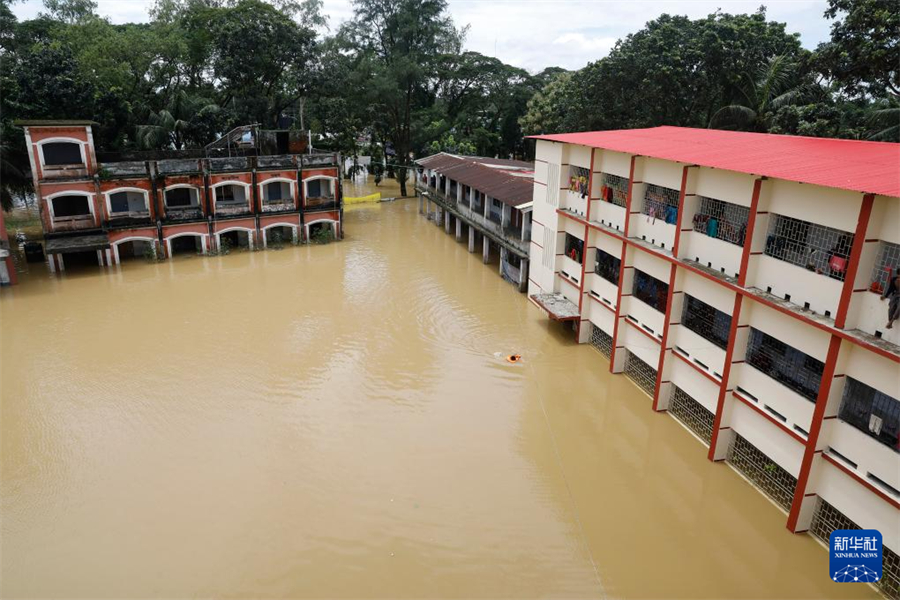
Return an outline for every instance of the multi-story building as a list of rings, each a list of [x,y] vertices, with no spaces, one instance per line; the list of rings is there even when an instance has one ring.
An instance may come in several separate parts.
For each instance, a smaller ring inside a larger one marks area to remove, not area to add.
[[[418,168],[416,186],[419,202],[419,212],[443,226],[448,234],[455,229],[456,241],[462,241],[464,227],[467,235],[468,250],[474,253],[480,238],[484,264],[490,262],[491,248],[499,252],[499,273],[505,279],[517,285],[520,291],[526,291],[528,278],[528,245],[531,235],[531,214],[534,167],[533,163],[512,160],[464,156],[440,153],[416,161]]]
[[[288,132],[263,131],[255,127],[239,128],[224,138],[224,145],[203,150],[171,153],[175,157],[163,158],[161,152],[149,160],[106,159],[95,151],[91,121],[20,121],[24,129],[45,239],[45,251],[50,271],[63,270],[70,263],[113,265],[126,258],[145,255],[169,257],[180,252],[205,253],[227,246],[265,247],[273,238],[287,242],[311,239],[323,227],[340,239],[342,215],[339,154],[306,152],[306,141]]]
[[[609,360],[609,371],[628,375],[650,398],[647,408],[671,414],[707,446],[710,461],[727,461],[784,510],[789,531],[810,532],[826,542],[833,529],[874,528],[883,532],[885,579],[878,584],[890,597],[900,597],[900,340],[900,325],[887,329],[887,304],[880,298],[891,274],[900,266],[900,145],[894,144],[663,127],[648,129],[537,136],[529,298],[559,321],[571,321],[579,342],[594,344]]]

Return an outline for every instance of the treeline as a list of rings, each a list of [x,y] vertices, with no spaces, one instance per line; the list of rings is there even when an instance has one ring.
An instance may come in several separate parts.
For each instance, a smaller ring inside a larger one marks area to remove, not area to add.
[[[522,136],[529,133],[650,126],[665,124],[874,139],[898,139],[898,15],[890,0],[829,0],[828,17],[835,19],[831,41],[813,52],[802,49],[798,37],[786,33],[783,25],[767,21],[764,10],[751,15],[714,14],[699,20],[664,15],[618,43],[609,56],[572,73],[553,67],[534,75],[488,56],[463,50],[466,30],[452,23],[445,0],[353,0],[354,17],[335,31],[328,28],[320,0],[156,0],[147,23],[115,25],[97,15],[94,0],[44,0],[45,11],[36,19],[18,22],[7,0],[0,0],[0,174],[4,206],[9,206],[11,195],[31,189],[22,133],[11,123],[17,119],[90,119],[96,121],[95,139],[102,151],[199,148],[235,126],[245,124],[313,130],[315,144],[351,155],[386,153],[401,173],[415,156],[437,151],[504,156],[528,152]]]
[[[825,137],[900,141],[900,12],[896,0],[830,0],[824,16],[833,20],[831,39],[812,52],[801,47],[799,35],[787,33],[783,24],[767,21],[764,7],[751,15],[731,15],[718,12],[701,19],[664,15],[648,23],[645,28],[619,41],[609,55],[575,72],[560,74],[528,102],[528,111],[521,121],[524,133],[610,129],[672,125]]]

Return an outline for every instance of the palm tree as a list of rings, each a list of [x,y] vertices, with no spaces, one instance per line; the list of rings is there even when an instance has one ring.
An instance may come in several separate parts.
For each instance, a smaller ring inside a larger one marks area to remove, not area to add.
[[[708,128],[741,131],[767,132],[770,128],[772,116],[778,108],[795,103],[803,96],[805,91],[802,86],[796,84],[796,64],[783,54],[772,58],[760,68],[755,77],[746,73],[747,84],[745,89],[740,89],[743,99],[737,103],[720,108],[711,118]]]
[[[181,149],[195,138],[222,110],[218,105],[202,97],[189,95],[183,90],[179,90],[170,100],[165,108],[157,112],[151,112],[148,118],[149,124],[137,126],[137,140],[140,147],[147,149],[168,148]]]
[[[892,97],[880,108],[873,108],[869,113],[867,120],[872,129],[868,137],[869,140],[878,141],[885,141],[896,142],[900,141],[900,100]]]

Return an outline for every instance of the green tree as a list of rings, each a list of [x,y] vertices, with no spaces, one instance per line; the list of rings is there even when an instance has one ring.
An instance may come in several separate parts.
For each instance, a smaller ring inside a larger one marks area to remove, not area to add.
[[[564,71],[549,80],[543,88],[534,94],[527,104],[527,112],[518,120],[523,134],[527,135],[560,132],[566,129],[567,107],[571,105],[571,101],[567,96],[572,78],[572,73]]]

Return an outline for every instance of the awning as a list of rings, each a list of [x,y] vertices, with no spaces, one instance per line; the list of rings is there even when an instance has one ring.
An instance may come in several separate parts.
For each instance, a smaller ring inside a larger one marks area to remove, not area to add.
[[[531,299],[535,301],[540,307],[547,311],[550,318],[557,321],[572,321],[580,319],[579,309],[577,305],[559,293],[547,294],[549,293],[531,295]]]
[[[45,246],[45,253],[60,253],[62,254],[102,249],[106,249],[110,247],[109,239],[107,234],[95,234],[46,239]]]

